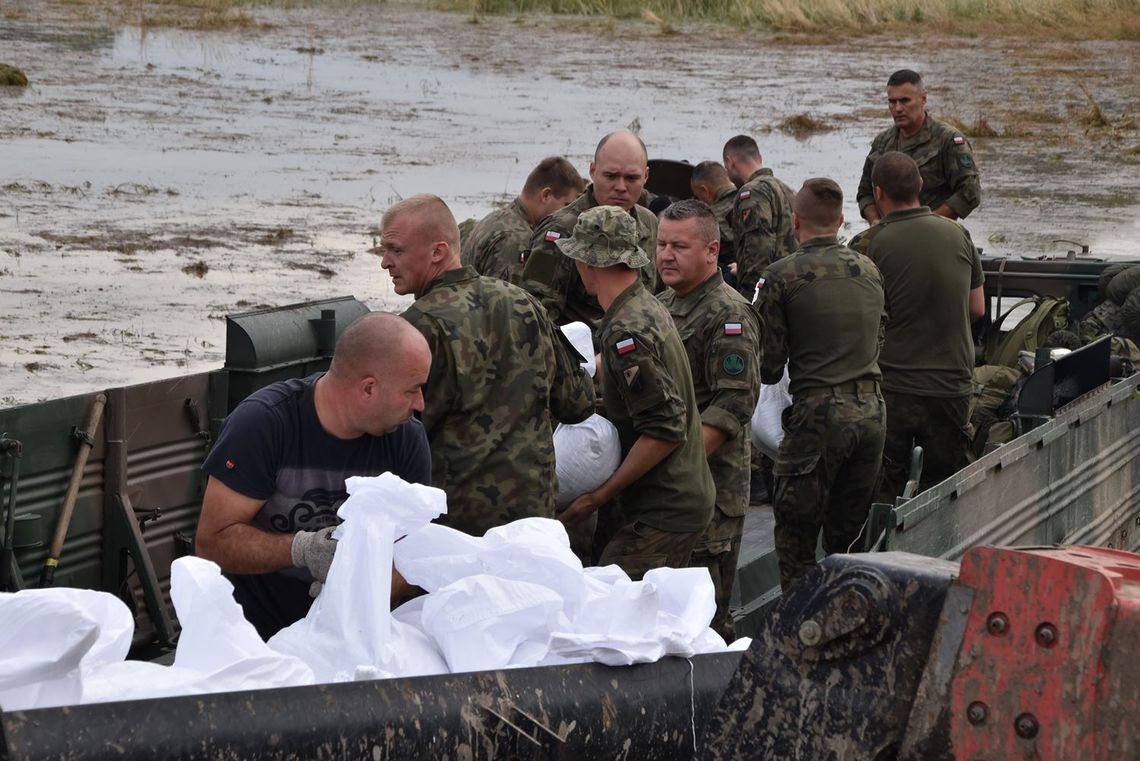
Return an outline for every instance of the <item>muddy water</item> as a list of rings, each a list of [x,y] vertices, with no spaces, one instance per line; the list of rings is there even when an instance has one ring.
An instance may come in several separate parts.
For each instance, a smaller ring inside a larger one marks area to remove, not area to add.
[[[375,308],[400,309],[409,299],[395,295],[371,250],[373,228],[391,200],[421,191],[444,196],[459,218],[482,215],[517,191],[531,166],[546,154],[565,153],[584,173],[595,141],[606,131],[637,124],[654,157],[715,159],[725,138],[742,131],[756,133],[768,162],[790,185],[819,174],[836,178],[849,194],[847,218],[859,219],[852,198],[869,141],[886,124],[880,82],[895,68],[909,66],[929,73],[932,109],[970,122],[982,115],[995,127],[1029,135],[974,140],[986,199],[967,224],[986,251],[1016,255],[1065,253],[1054,237],[1088,242],[1098,255],[1140,257],[1140,158],[1136,158],[1140,52],[1137,43],[1059,44],[1002,40],[866,38],[829,44],[693,30],[667,37],[645,24],[600,25],[563,19],[487,19],[475,26],[462,17],[387,5],[369,9],[261,13],[258,29],[202,33],[94,25],[68,16],[69,10],[31,0],[21,18],[0,19],[0,60],[25,68],[34,85],[22,93],[0,93],[0,401],[12,404],[215,367],[223,361],[224,313],[351,293]],[[777,125],[800,112],[826,121],[833,129],[802,140],[784,133]],[[1110,126],[1086,130],[1080,119],[1088,104],[1078,80],[1097,98]]]

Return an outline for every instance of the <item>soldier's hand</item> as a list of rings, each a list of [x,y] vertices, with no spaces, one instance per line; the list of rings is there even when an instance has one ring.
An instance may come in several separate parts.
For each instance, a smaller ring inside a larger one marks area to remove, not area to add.
[[[569,526],[577,525],[590,517],[600,506],[593,493],[587,493],[574,500],[566,509],[556,515],[557,519]]]
[[[300,531],[295,534],[291,547],[291,558],[295,567],[304,567],[308,569],[319,583],[325,581],[336,550],[337,542],[331,535],[336,527],[330,526],[316,531]]]

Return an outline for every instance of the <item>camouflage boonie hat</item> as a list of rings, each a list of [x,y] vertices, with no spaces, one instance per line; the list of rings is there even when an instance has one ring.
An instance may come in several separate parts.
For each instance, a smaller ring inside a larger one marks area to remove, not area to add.
[[[633,268],[644,267],[649,261],[647,254],[639,248],[637,225],[634,217],[622,208],[615,206],[599,206],[587,210],[579,216],[570,238],[556,240],[556,245],[565,255],[596,267],[609,267],[621,263]]]

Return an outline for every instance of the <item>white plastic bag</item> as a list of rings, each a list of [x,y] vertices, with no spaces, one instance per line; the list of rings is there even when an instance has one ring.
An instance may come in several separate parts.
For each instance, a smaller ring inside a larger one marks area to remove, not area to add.
[[[560,509],[566,507],[575,499],[598,488],[610,478],[621,463],[621,444],[617,429],[610,421],[600,415],[594,414],[579,424],[558,424],[553,435],[558,492],[555,505]]]
[[[793,402],[789,390],[789,377],[786,365],[781,380],[776,385],[761,385],[758,402],[751,420],[752,444],[763,454],[771,459],[775,460],[783,437],[782,418],[783,410]]]
[[[593,378],[596,373],[596,352],[590,327],[581,321],[569,323],[561,327],[562,332],[574,348],[584,359],[580,364],[588,377]]]
[[[278,632],[267,644],[276,651],[300,657],[312,668],[318,682],[346,681],[361,676],[399,675],[406,676],[447,672],[445,663],[429,640],[412,627],[393,619],[390,610],[390,589],[395,537],[417,530],[447,510],[444,491],[406,482],[389,472],[375,477],[352,477],[345,482],[349,497],[337,511],[343,522],[334,534],[339,543],[325,585],[305,618]]]
[[[113,595],[96,591],[59,587],[0,595],[0,684],[0,709],[10,711],[75,704],[82,701],[84,672],[123,660],[129,648],[134,627],[133,619],[127,606]]]

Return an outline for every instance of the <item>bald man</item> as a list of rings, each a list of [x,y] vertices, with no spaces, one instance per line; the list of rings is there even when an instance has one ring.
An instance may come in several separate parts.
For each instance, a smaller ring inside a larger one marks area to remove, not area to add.
[[[314,581],[324,582],[337,544],[329,535],[338,521],[335,511],[346,498],[345,480],[352,476],[373,476],[389,471],[409,482],[431,484],[431,461],[425,429],[413,414],[423,409],[422,388],[427,379],[432,357],[425,339],[395,314],[371,313],[356,319],[338,338],[329,372],[275,383],[260,389],[239,404],[228,417],[202,468],[208,476],[196,538],[196,554],[217,563],[233,582],[235,598],[264,639],[305,616],[312,602],[308,592]]]
[[[553,436],[555,422],[578,423],[594,412],[593,384],[580,367],[580,359],[531,294],[504,281],[479,275],[472,267],[461,265],[458,227],[445,202],[430,194],[407,198],[384,212],[381,236],[382,266],[390,273],[397,293],[416,295],[416,303],[402,315],[427,339],[433,355],[422,416],[431,446],[435,485],[448,493],[448,512],[439,522],[470,534],[482,535],[489,529],[523,517],[554,517],[556,488]]]
[[[539,223],[532,237],[520,284],[538,298],[557,325],[580,320],[590,325],[596,336],[604,311],[596,298],[586,291],[572,261],[558,249],[555,242],[571,236],[580,213],[598,206],[618,206],[633,217],[636,223],[639,247],[651,255],[656,249],[657,218],[650,210],[638,204],[648,177],[648,162],[645,144],[631,132],[613,132],[601,138],[589,167],[590,183],[576,200]],[[651,259],[649,265],[638,269],[639,278],[651,293],[657,290],[657,276]]]

